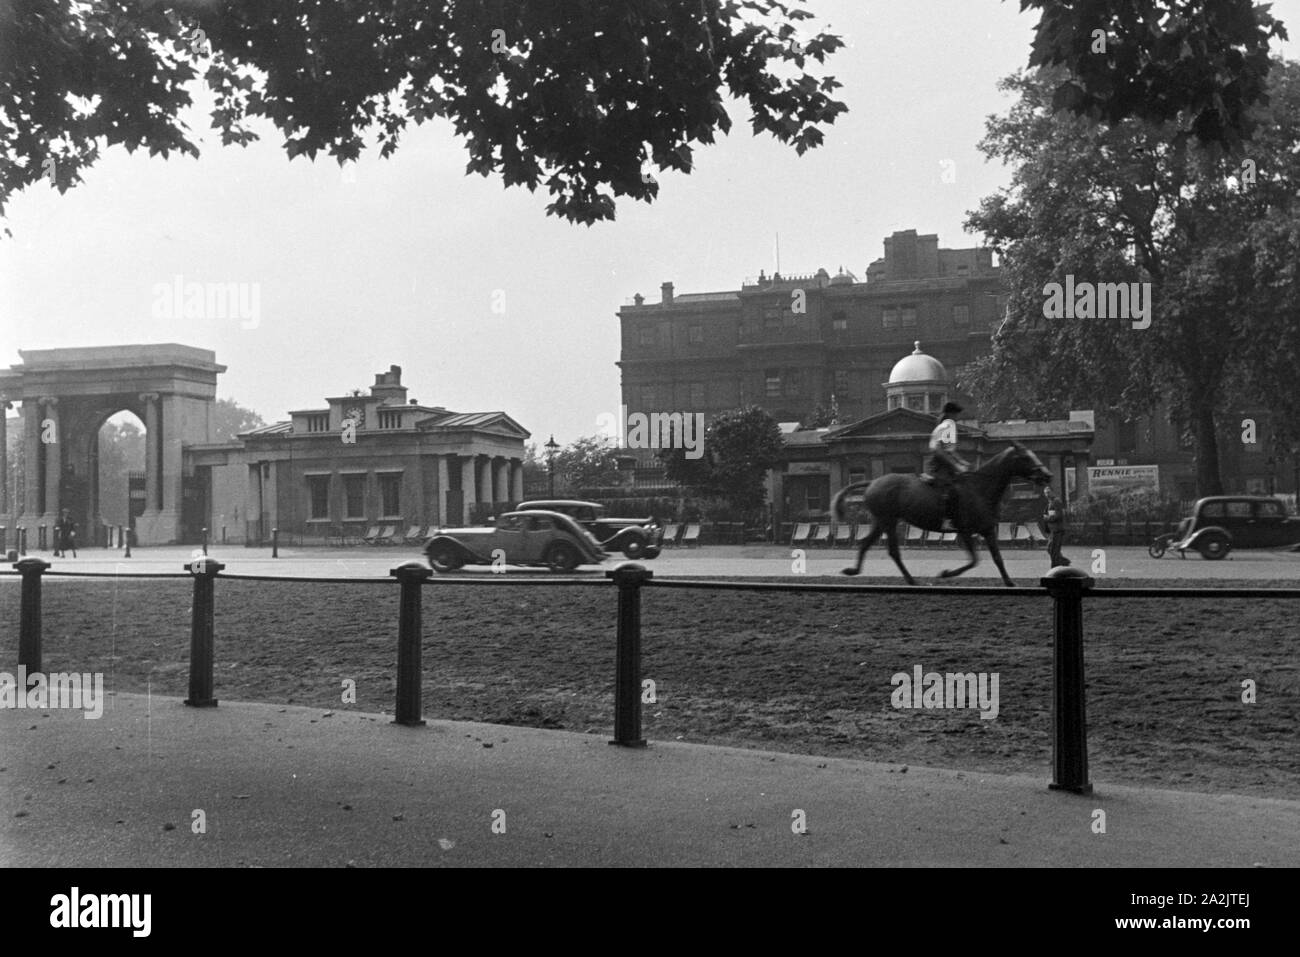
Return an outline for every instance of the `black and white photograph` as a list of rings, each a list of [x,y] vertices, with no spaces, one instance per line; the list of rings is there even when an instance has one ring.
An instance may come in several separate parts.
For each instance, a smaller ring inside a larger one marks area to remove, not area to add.
[[[0,861],[28,894],[9,914],[33,931],[182,941],[183,903],[229,883],[213,870],[250,872],[249,896],[396,892],[418,870],[890,870],[871,906],[923,919],[950,902],[1019,935],[1067,896],[1080,934],[1245,942],[1284,914],[1264,875],[1300,867],[1300,0],[0,0]],[[648,903],[650,891],[616,876],[590,893]]]

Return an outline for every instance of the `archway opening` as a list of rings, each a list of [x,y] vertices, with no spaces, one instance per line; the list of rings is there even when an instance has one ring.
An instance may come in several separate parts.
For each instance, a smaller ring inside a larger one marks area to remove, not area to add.
[[[144,475],[146,464],[146,431],[144,423],[133,412],[123,410],[108,417],[97,431],[97,442],[91,447],[97,454],[97,467],[91,470],[97,477],[97,496],[92,498],[92,508],[96,508],[100,522],[105,525],[131,527],[135,517],[144,511]]]

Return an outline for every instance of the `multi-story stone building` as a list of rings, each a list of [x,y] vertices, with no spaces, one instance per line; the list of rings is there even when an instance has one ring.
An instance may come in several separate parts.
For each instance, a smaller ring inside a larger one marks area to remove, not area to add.
[[[1006,297],[1001,271],[987,248],[940,249],[937,236],[906,230],[884,239],[884,256],[869,264],[862,282],[841,267],[834,276],[822,268],[810,276],[762,275],[735,290],[677,294],[671,281],[663,284],[660,302],[648,304],[640,294],[620,310],[622,399],[628,413],[716,413],[750,404],[761,406],[780,422],[808,423],[818,410],[832,410],[839,424],[856,423],[896,408],[931,414],[943,392],[964,405],[973,419],[982,413],[954,384],[964,365],[990,352],[991,335],[1004,314]],[[1192,445],[1163,411],[1130,421],[1097,410],[1090,463],[1094,468],[1154,467],[1164,492],[1187,500],[1197,495]],[[1229,490],[1266,493],[1294,492],[1300,480],[1300,449],[1279,450],[1271,444],[1267,415],[1247,411],[1225,418],[1219,453],[1223,480]],[[947,370],[947,383],[918,384],[905,395],[885,389],[895,363],[912,352],[916,341]],[[639,466],[638,481],[653,481],[658,469],[654,450],[631,450]],[[1254,423],[1253,442],[1241,441],[1248,419]]]
[[[640,296],[619,311],[622,330],[622,398],[629,413],[663,411],[702,412],[707,416],[743,405],[759,404],[780,421],[803,421],[834,398],[841,422],[854,421],[886,410],[883,386],[895,361],[919,340],[952,371],[988,351],[989,332],[1002,313],[1000,272],[987,249],[940,249],[937,236],[908,231],[896,233],[885,241],[885,256],[868,266],[864,282],[842,268],[833,276],[823,269],[810,276],[761,275],[734,291],[676,295],[672,283],[664,283],[660,303],[648,304]]]

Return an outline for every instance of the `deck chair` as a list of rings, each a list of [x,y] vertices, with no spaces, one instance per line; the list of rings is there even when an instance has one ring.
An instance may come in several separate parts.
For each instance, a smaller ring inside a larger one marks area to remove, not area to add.
[[[854,525],[846,523],[841,523],[836,528],[834,536],[834,545],[837,547],[851,547],[853,540]]]
[[[369,528],[361,540],[366,544],[373,545],[378,543],[381,531],[381,527],[376,525]]]
[[[829,547],[831,539],[831,530],[829,524],[821,524],[814,526],[809,542],[810,545],[820,545],[824,547]]]
[[[868,522],[864,522],[856,525],[856,532],[853,541],[855,545],[868,537],[872,531],[872,525]]]
[[[939,540],[941,545],[954,544],[957,540],[957,533],[954,531],[949,531],[947,532],[942,532]]]
[[[678,543],[678,538],[683,527],[677,523],[668,523],[665,526],[662,542],[662,547],[676,547]]]
[[[1024,524],[1016,524],[1013,530],[1013,542],[1027,548],[1031,543],[1028,531]]]
[[[926,534],[925,530],[918,527],[908,525],[905,538],[905,542],[908,546],[914,544],[919,546],[926,544]]]
[[[391,525],[383,527],[380,533],[375,540],[374,544],[395,544],[396,538],[397,526]]]
[[[1014,528],[1013,523],[1007,522],[1001,522],[997,524],[996,541],[999,546],[1004,545],[1010,545],[1013,541]]]
[[[1027,526],[1030,543],[1035,547],[1040,547],[1046,544],[1048,540],[1046,536],[1040,531],[1036,525]]]
[[[812,526],[808,523],[798,523],[795,527],[790,540],[790,545],[807,544],[812,531]]]
[[[421,525],[414,525],[409,527],[404,539],[405,544],[414,544],[421,543],[426,537],[426,527]]]
[[[688,546],[692,544],[699,546],[699,539],[701,531],[701,525],[698,523],[692,523],[687,525],[681,540],[681,546]]]

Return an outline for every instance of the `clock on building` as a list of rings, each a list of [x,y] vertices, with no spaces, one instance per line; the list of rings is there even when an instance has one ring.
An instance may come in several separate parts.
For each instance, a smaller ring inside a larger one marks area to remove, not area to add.
[[[344,421],[353,420],[356,428],[361,428],[364,421],[364,407],[359,405],[349,406],[344,408]]]

